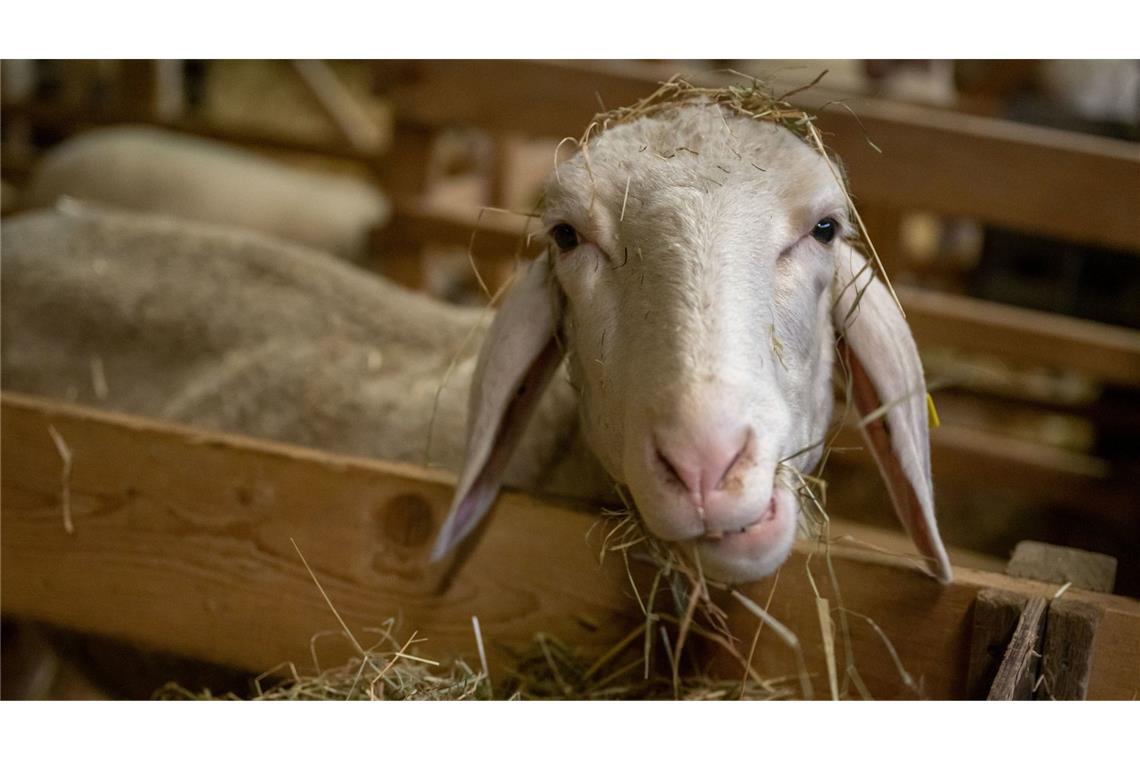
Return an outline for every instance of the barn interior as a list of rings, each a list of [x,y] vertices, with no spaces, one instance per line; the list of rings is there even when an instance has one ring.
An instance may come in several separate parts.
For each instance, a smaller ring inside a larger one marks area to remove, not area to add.
[[[533,218],[565,137],[579,135],[596,113],[638,100],[675,75],[720,87],[759,80],[792,103],[819,116],[820,130],[842,161],[855,204],[915,334],[938,424],[929,433],[938,522],[956,568],[1003,573],[1021,542],[1037,542],[1115,558],[1108,587],[1093,588],[1134,605],[1140,594],[1140,438],[1140,89],[1140,62],[1105,60],[663,60],[519,61],[470,60],[3,60],[0,136],[3,228],[47,209],[77,206],[220,225],[320,251],[367,279],[381,277],[439,301],[483,308],[545,244]],[[67,594],[33,571],[60,561],[67,547],[41,545],[22,526],[28,503],[58,514],[59,504],[20,498],[28,465],[16,459],[32,402],[160,418],[168,402],[132,407],[114,392],[132,370],[95,354],[79,356],[86,373],[34,380],[12,356],[21,345],[21,324],[4,312],[3,699],[145,698],[167,683],[241,693],[249,687],[249,669],[227,654],[206,665],[208,644],[139,654],[137,644],[160,650],[152,635],[124,643],[114,623],[76,631]],[[131,148],[155,135],[183,137],[209,161],[234,166],[234,179],[200,193],[168,196],[156,188],[104,191],[67,171],[67,150],[105,140],[86,172],[114,174],[147,157]],[[827,514],[854,529],[858,541],[901,552],[906,547],[885,486],[854,427],[841,425],[825,471]],[[365,438],[338,440],[335,415],[304,395],[316,434],[280,434],[276,442],[329,449],[339,456],[374,457]],[[355,364],[316,350],[289,355],[290,373],[354,373],[353,384],[391,358],[364,352]],[[204,430],[274,439],[273,425],[228,412],[202,416]],[[271,196],[278,168],[312,191],[280,214],[259,208],[259,192]],[[44,490],[58,503],[61,445],[45,437]],[[100,512],[73,491],[75,535]],[[83,618],[114,617],[120,588]],[[18,287],[4,267],[4,301],[18,303]],[[425,528],[412,519],[403,530],[426,547]],[[340,572],[331,551],[316,575]],[[81,335],[61,352],[84,352]]]

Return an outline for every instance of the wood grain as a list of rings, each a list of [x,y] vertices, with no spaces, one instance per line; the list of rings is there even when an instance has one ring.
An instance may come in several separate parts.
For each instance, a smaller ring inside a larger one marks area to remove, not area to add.
[[[416,630],[429,641],[420,650],[432,657],[474,654],[470,617],[478,614],[494,670],[503,666],[501,645],[522,645],[540,631],[598,652],[630,631],[641,619],[622,566],[612,558],[599,567],[595,514],[514,493],[504,494],[488,527],[449,587],[439,592],[440,569],[423,564],[432,536],[449,501],[451,477],[418,468],[328,454],[4,393],[1,450],[3,611],[230,665],[261,671],[287,660],[309,663],[309,640],[316,633],[338,625],[289,544],[295,540],[348,625],[365,641],[365,628],[397,615],[407,635]],[[818,695],[828,695],[817,605],[806,571],[810,569],[836,618],[845,609],[859,672],[875,697],[914,696],[916,690],[904,687],[881,636],[860,614],[880,625],[923,696],[964,697],[974,597],[981,588],[1002,588],[1032,595],[1052,595],[1057,586],[962,567],[947,587],[916,571],[911,558],[835,546],[829,552],[841,594],[828,583],[824,553],[799,545],[778,577],[743,589],[762,604],[778,582],[770,612],[800,636]],[[1140,683],[1140,602],[1071,588],[1065,596],[1097,607],[1103,616],[1093,651],[1089,698],[1130,698]],[[787,645],[764,632],[754,662],[765,675],[795,675],[796,665]],[[64,532],[61,512],[62,464],[48,427],[56,429],[73,457],[69,493],[75,532]],[[333,635],[316,641],[323,663],[342,663],[349,653],[346,642]],[[750,642],[757,622],[747,611],[725,604],[741,641]],[[648,568],[634,567],[634,575],[647,587]]]

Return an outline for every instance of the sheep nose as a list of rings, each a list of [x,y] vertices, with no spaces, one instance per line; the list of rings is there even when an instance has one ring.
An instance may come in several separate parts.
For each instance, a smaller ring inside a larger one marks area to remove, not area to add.
[[[684,490],[699,509],[705,508],[711,494],[718,491],[733,491],[739,489],[738,473],[752,464],[753,433],[750,427],[707,430],[658,430],[654,437],[656,455],[662,477],[673,482]]]

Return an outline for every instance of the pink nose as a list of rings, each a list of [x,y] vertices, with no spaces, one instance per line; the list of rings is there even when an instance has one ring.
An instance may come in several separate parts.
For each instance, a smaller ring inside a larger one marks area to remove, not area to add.
[[[718,427],[713,429],[680,429],[658,430],[654,437],[660,475],[682,489],[702,514],[717,492],[740,490],[739,473],[752,464],[753,433],[750,427]]]

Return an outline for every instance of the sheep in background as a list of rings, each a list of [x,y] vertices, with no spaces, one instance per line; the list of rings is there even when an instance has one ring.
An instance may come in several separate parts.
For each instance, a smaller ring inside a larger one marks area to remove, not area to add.
[[[29,207],[48,206],[65,196],[129,210],[167,214],[187,219],[245,227],[353,259],[365,255],[371,230],[389,219],[390,205],[378,189],[361,179],[291,166],[223,143],[145,126],[121,126],[90,131],[68,140],[48,153],[36,168],[23,201]]]
[[[466,392],[487,313],[483,309],[452,306],[406,290],[324,254],[247,231],[103,209],[69,201],[57,209],[27,212],[6,220],[2,228],[3,276],[0,280],[0,352],[4,388],[355,455],[425,464],[430,431],[430,463],[455,471],[462,461]],[[551,393],[506,482],[538,492],[589,498],[614,492],[581,445],[575,446],[574,402],[568,385]],[[436,395],[453,359],[457,362],[433,415]]]

